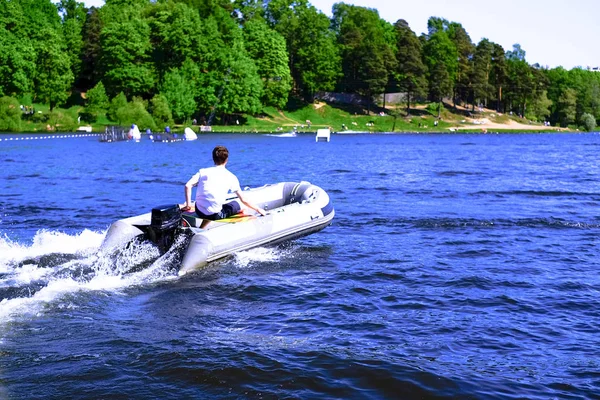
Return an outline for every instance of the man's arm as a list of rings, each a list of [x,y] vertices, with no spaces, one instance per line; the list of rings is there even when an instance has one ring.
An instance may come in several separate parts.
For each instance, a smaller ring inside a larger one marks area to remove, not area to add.
[[[183,211],[188,211],[192,209],[192,204],[191,200],[192,188],[198,184],[200,173],[198,172],[190,178],[184,187],[185,197],[185,204],[182,208]]]
[[[249,208],[254,210],[263,216],[267,215],[266,214],[265,210],[249,202],[248,201],[244,196],[242,192],[243,191],[236,191],[236,193],[238,197],[243,204]]]

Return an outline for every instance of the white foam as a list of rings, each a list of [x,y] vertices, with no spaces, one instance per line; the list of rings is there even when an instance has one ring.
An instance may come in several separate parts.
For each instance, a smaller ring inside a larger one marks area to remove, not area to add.
[[[0,272],[7,271],[8,264],[13,264],[26,259],[38,257],[45,254],[57,253],[70,254],[77,254],[86,252],[97,249],[100,245],[105,235],[105,232],[94,232],[89,230],[85,230],[79,234],[72,236],[61,232],[42,230],[36,233],[30,246],[25,245],[13,242],[7,237],[0,237]]]
[[[255,248],[235,254],[236,261],[236,265],[239,267],[244,268],[254,262],[272,262],[277,261],[284,255],[284,251],[280,249],[271,247],[271,248],[259,247]]]
[[[137,243],[124,248],[117,254],[104,254],[97,252],[105,234],[86,230],[73,236],[58,232],[41,231],[36,234],[30,246],[15,243],[6,238],[0,238],[0,272],[4,275],[0,281],[0,288],[15,288],[27,294],[21,297],[0,299],[0,323],[20,318],[34,317],[43,314],[49,303],[56,303],[58,307],[71,307],[73,304],[60,304],[65,295],[85,291],[105,291],[116,292],[127,287],[168,279],[173,279],[177,276],[165,266],[175,254],[168,254],[159,258],[158,248],[147,243]],[[21,261],[40,256],[54,253],[67,254],[74,254],[81,256],[58,265],[40,267],[34,263],[19,265]],[[44,286],[31,295],[27,285],[32,284]],[[150,265],[135,272],[129,271],[146,263]]]

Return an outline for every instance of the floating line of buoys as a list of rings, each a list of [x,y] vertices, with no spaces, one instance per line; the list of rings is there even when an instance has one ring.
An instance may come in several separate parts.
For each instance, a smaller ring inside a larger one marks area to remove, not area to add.
[[[0,136],[0,141],[7,141],[30,140],[38,140],[53,139],[76,138],[99,136],[99,134],[64,134],[66,135],[61,135],[39,136],[14,137],[6,138],[1,138]]]

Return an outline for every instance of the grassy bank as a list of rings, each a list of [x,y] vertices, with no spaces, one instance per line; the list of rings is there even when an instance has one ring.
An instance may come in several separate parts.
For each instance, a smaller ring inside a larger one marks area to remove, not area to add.
[[[265,108],[262,114],[257,116],[241,115],[230,119],[228,124],[212,124],[212,132],[282,133],[296,130],[300,132],[315,132],[320,128],[329,128],[334,132],[347,130],[352,131],[373,133],[382,132],[460,132],[466,133],[497,132],[521,132],[525,129],[529,132],[550,132],[558,129],[534,123],[512,115],[500,114],[492,110],[486,110],[474,112],[469,109],[445,105],[438,120],[437,104],[418,105],[407,113],[405,108],[378,108],[373,111],[353,106],[337,105],[319,102],[311,104],[303,105],[284,111],[273,108]],[[83,109],[75,106],[68,109],[55,109],[53,115],[58,114],[72,122],[70,129],[62,129],[60,124],[52,125],[43,120],[43,114],[51,112],[46,105],[35,105],[36,114],[23,120],[22,130],[26,132],[70,131],[87,124],[77,122],[78,113]],[[121,124],[111,121],[102,113],[95,124],[91,124],[93,132],[103,132],[106,126]],[[182,132],[190,123],[170,127],[175,132]],[[146,129],[140,125],[141,131]],[[193,127],[198,131],[200,127]]]

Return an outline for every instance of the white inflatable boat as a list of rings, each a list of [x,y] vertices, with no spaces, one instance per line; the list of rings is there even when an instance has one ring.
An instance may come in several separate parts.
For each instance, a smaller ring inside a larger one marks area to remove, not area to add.
[[[240,251],[247,250],[254,247],[274,244],[320,231],[330,224],[335,214],[333,206],[327,193],[319,187],[306,182],[283,182],[243,191],[249,201],[266,210],[266,217],[255,214],[239,214],[223,220],[213,221],[204,229],[199,228],[202,221],[192,212],[181,213],[179,204],[157,207],[148,213],[116,221],[110,227],[101,247],[101,251],[108,251],[112,248],[124,245],[135,239],[149,240],[156,244],[162,252],[168,251],[178,235],[185,235],[189,238],[178,274],[182,275],[212,261]]]

